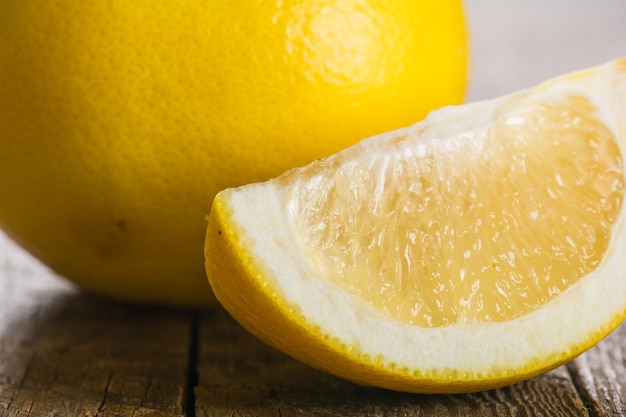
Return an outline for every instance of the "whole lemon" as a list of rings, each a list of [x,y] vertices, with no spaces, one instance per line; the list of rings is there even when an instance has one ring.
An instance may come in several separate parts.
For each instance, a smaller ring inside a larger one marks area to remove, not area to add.
[[[467,61],[466,31],[461,1],[266,0],[91,0],[4,0],[0,5],[0,228],[48,266],[90,291],[126,300],[194,306],[210,303],[212,296],[204,271],[203,247],[207,216],[216,192],[227,187],[267,179],[287,169],[330,154],[368,136],[418,121],[431,109],[462,101],[466,83]]]

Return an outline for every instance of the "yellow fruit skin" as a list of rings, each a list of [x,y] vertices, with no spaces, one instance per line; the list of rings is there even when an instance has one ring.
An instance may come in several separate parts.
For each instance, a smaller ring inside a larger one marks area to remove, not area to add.
[[[333,153],[367,136],[413,123],[423,117],[430,109],[462,101],[466,81],[467,55],[466,34],[460,1],[417,2],[410,0],[375,2],[350,1],[286,2],[99,0],[84,2],[69,0],[6,0],[0,6],[0,228],[53,269],[91,291],[127,300],[201,306],[212,300],[203,267],[204,218],[217,190],[269,178],[290,168]]]
[[[571,346],[557,357],[541,357],[530,363],[523,369],[490,369],[480,374],[467,374],[454,369],[440,369],[428,374],[389,365],[385,358],[373,358],[359,350],[358,346],[348,346],[326,334],[317,326],[313,325],[292,305],[270,285],[263,285],[270,273],[260,266],[246,248],[250,246],[242,239],[243,235],[231,218],[231,209],[219,193],[209,215],[205,250],[207,257],[206,267],[211,285],[217,299],[242,326],[266,343],[312,367],[362,385],[370,385],[399,391],[422,393],[466,393],[498,388],[531,378],[564,364],[591,347],[620,324],[626,312],[617,312],[614,319],[575,346]],[[390,340],[384,343],[395,343]]]

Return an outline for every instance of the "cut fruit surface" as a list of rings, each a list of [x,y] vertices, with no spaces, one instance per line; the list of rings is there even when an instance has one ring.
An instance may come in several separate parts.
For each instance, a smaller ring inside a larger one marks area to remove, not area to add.
[[[247,329],[275,347],[312,366],[358,383],[411,392],[465,392],[502,386],[536,375],[571,359],[610,333],[626,316],[626,242],[624,193],[626,182],[623,153],[626,148],[626,60],[621,60],[551,80],[535,87],[492,100],[437,110],[420,124],[369,138],[331,157],[288,172],[268,182],[223,191],[216,196],[209,220],[206,244],[207,276],[219,301]]]

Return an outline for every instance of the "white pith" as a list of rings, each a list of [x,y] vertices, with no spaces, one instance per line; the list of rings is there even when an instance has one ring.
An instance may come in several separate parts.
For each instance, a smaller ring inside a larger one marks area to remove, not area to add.
[[[289,202],[291,193],[297,193],[303,182],[274,180],[226,191],[226,200],[232,210],[232,220],[244,234],[239,238],[249,243],[251,253],[266,273],[267,285],[298,310],[298,314],[306,318],[311,326],[318,326],[322,332],[344,344],[396,368],[416,369],[423,375],[436,375],[440,370],[453,371],[472,379],[486,373],[502,375],[502,370],[526,367],[529,363],[548,358],[564,359],[579,351],[594,335],[607,332],[606,326],[614,323],[616,315],[621,315],[626,308],[626,204],[622,205],[605,258],[595,270],[569,289],[534,312],[508,322],[483,323],[437,328],[422,328],[394,320],[357,297],[340,290],[326,280],[316,276],[316,271],[301,254]],[[438,134],[433,139],[463,134],[488,123],[493,110],[503,103],[520,99],[556,98],[573,93],[580,93],[589,98],[598,110],[598,117],[614,133],[623,156],[626,147],[626,66],[622,61],[621,66],[610,64],[543,84],[529,92],[519,92],[492,101],[445,109],[435,112],[420,124],[363,141],[339,154],[348,159],[388,150],[385,143],[414,131],[427,131],[419,140],[428,140],[429,131]],[[564,347],[572,348],[572,352],[563,352]]]

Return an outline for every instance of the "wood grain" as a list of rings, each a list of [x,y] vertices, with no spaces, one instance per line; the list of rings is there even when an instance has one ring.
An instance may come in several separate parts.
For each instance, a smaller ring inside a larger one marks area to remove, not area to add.
[[[311,369],[265,345],[246,332],[219,307],[200,312],[126,305],[97,298],[82,293],[44,268],[0,235],[0,416],[336,416],[526,416],[625,416],[624,398],[626,383],[626,327],[621,327],[600,344],[571,363],[539,377],[502,389],[463,395],[414,395],[355,385]]]
[[[568,366],[580,395],[590,412],[590,416],[626,416],[626,324],[625,323],[594,348],[581,355]]]
[[[81,293],[5,242],[0,251],[0,416],[99,415],[137,415],[146,414],[163,416],[182,415],[183,396],[187,381],[187,369],[191,330],[191,312],[131,306],[103,300]]]
[[[313,370],[261,343],[239,326],[220,309],[202,313],[199,322],[199,340],[198,385],[196,389],[196,416],[332,416],[336,415],[381,416],[566,416],[587,416],[587,410],[577,392],[566,367],[561,367],[544,375],[507,388],[466,395],[420,395],[400,393],[356,385]]]

